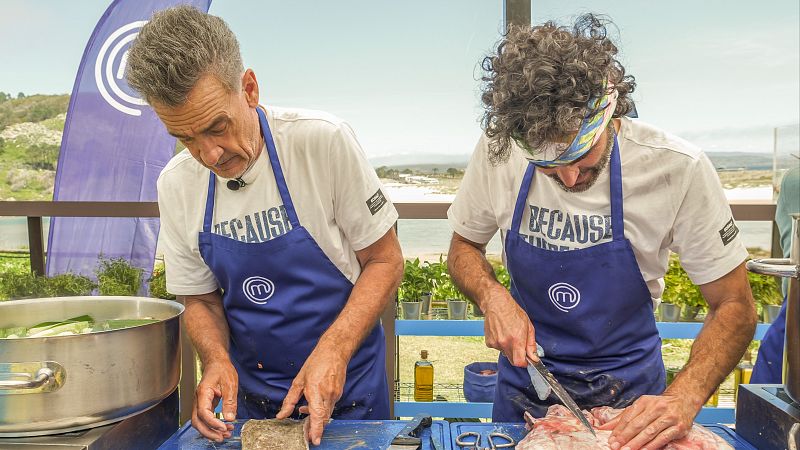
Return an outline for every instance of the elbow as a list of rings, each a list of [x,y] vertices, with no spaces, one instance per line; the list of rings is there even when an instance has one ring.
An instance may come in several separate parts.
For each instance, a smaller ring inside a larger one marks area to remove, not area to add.
[[[392,290],[395,291],[399,288],[404,272],[404,260],[402,252],[398,246],[397,250],[392,254],[389,260],[391,269],[391,279],[393,283],[393,287]]]

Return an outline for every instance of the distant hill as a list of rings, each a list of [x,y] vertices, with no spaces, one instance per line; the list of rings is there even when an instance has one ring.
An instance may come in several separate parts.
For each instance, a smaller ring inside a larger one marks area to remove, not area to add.
[[[399,170],[410,169],[426,172],[430,172],[435,168],[443,172],[450,168],[465,169],[471,156],[470,154],[402,154],[400,155],[392,155],[370,158],[369,161],[373,167],[379,167],[384,166],[394,168]]]
[[[706,152],[707,155],[718,171],[723,170],[773,170],[773,153],[730,152]],[[789,155],[784,154],[779,157],[778,165],[785,167],[793,164],[798,164],[796,159]]]
[[[400,170],[409,169],[425,172],[431,172],[435,168],[442,172],[449,168],[465,169],[471,154],[456,154],[452,155],[442,154],[404,154],[402,155],[393,155],[370,158],[370,162],[375,168],[383,166]],[[773,155],[769,153],[741,152],[706,152],[707,155],[717,170],[771,170],[773,166]],[[798,163],[792,156],[783,154],[778,163],[784,166]]]
[[[19,97],[14,99],[9,98],[8,94],[0,91],[0,131],[13,124],[29,122],[40,122],[44,120],[53,118],[61,114],[66,113],[69,101],[69,95],[35,95]]]

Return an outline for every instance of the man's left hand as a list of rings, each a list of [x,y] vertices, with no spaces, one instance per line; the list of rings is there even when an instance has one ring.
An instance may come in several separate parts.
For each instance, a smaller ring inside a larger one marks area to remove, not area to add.
[[[615,418],[598,428],[602,430],[613,430],[609,442],[610,447],[614,450],[660,449],[672,441],[686,436],[690,430],[698,410],[686,402],[686,399],[673,394],[666,393],[658,396],[644,395],[638,399]]]
[[[347,361],[334,352],[319,351],[315,350],[308,358],[293,382],[276,417],[282,419],[291,416],[301,397],[305,397],[308,405],[300,407],[300,413],[309,414],[306,438],[315,445],[319,445],[321,440],[324,428],[331,416],[335,405],[342,395],[346,376]]]

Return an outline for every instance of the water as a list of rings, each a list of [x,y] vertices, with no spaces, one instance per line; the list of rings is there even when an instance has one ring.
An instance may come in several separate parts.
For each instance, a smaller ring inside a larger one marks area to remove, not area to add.
[[[405,257],[420,257],[430,259],[436,259],[440,253],[447,253],[452,233],[446,219],[404,220],[398,222],[398,233]],[[26,218],[10,217],[0,218],[0,249],[7,250],[19,250],[28,248],[27,223]],[[754,247],[769,250],[771,243],[771,222],[753,221],[742,221],[737,223],[740,229],[741,238],[748,248]],[[497,233],[487,246],[487,253],[493,255],[499,255],[501,251],[500,233]],[[49,225],[49,218],[43,218],[44,235],[45,245],[47,240]]]
[[[419,257],[423,259],[436,259],[440,253],[447,254],[452,233],[446,219],[427,219],[425,220],[400,220],[398,226],[398,234],[403,252],[406,257]],[[771,239],[772,223],[763,221],[741,221],[736,223],[740,230],[740,235],[746,247],[769,250],[771,246]],[[500,255],[502,247],[499,231],[487,245],[487,255]]]

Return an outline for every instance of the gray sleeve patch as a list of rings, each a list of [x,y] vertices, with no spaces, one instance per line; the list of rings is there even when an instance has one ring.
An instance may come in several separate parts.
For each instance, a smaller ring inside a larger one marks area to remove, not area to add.
[[[386,198],[380,189],[365,202],[372,215],[375,215],[387,202]]]
[[[723,245],[727,246],[731,242],[732,242],[739,232],[739,230],[734,221],[732,217],[719,232]]]

